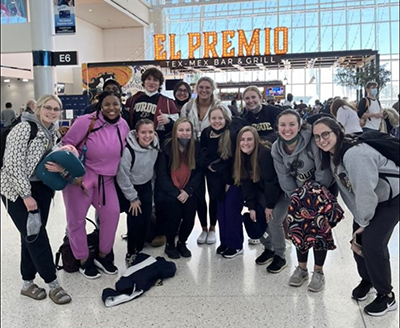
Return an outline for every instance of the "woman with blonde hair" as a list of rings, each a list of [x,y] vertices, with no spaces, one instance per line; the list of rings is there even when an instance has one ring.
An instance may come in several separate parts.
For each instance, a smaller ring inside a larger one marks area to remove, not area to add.
[[[232,120],[226,107],[222,104],[218,104],[210,110],[209,115],[210,126],[203,131],[201,137],[201,161],[205,171],[210,199],[210,203],[213,201],[217,203],[217,210],[219,226],[220,241],[220,245],[217,249],[217,254],[221,254],[224,258],[231,258],[235,257],[243,252],[243,240],[242,217],[241,212],[243,205],[243,198],[241,188],[234,185],[232,177],[233,159],[237,132],[230,128]]]
[[[214,106],[220,102],[214,94],[216,87],[214,80],[206,76],[202,76],[197,82],[195,88],[196,98],[191,100],[182,107],[180,115],[189,119],[193,125],[194,135],[197,140],[200,140],[201,134],[204,129],[210,126],[209,117],[209,112]],[[205,198],[205,180],[203,177],[200,187],[201,191],[199,193],[200,197],[197,209],[198,215],[202,228],[202,232],[197,240],[197,244],[214,244],[216,241],[215,228],[217,220],[217,207],[215,202],[210,201],[209,210],[210,224],[208,229],[207,218],[207,204]]]
[[[362,129],[360,124],[360,120],[357,113],[357,109],[352,105],[345,100],[339,98],[335,100],[331,103],[330,111],[334,118],[335,117],[337,121],[343,125],[346,134],[357,133],[362,133]]]
[[[156,165],[155,201],[165,209],[166,217],[166,235],[167,243],[165,248],[165,252],[170,258],[175,259],[182,257],[191,257],[191,253],[186,246],[186,242],[193,228],[198,198],[197,191],[202,176],[200,168],[199,159],[200,147],[194,137],[192,124],[188,118],[182,117],[177,120],[174,125],[171,138],[166,140],[158,157]],[[175,243],[175,238],[179,228],[178,244]]]
[[[2,200],[5,205],[10,216],[20,233],[21,247],[21,256],[20,269],[23,282],[21,294],[37,300],[47,298],[45,289],[38,287],[34,282],[37,272],[49,286],[49,297],[57,304],[65,304],[70,302],[71,298],[58,283],[52,251],[46,229],[51,201],[54,196],[54,191],[37,178],[35,174],[35,169],[45,154],[49,152],[55,144],[57,139],[57,133],[54,123],[60,119],[62,108],[62,101],[56,95],[44,95],[39,99],[34,113],[22,112],[21,122],[10,131],[6,141],[6,146],[4,156],[4,163],[1,169],[1,190]]]

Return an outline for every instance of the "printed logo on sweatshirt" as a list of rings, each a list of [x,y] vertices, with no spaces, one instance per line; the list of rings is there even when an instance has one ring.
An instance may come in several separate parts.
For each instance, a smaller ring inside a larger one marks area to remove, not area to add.
[[[342,185],[351,193],[353,193],[352,187],[349,179],[345,172],[342,172],[337,175]]]
[[[272,128],[271,123],[267,122],[264,122],[260,123],[255,123],[251,125],[258,131],[266,131],[273,130],[273,126]]]
[[[157,104],[154,104],[145,102],[142,102],[135,104],[134,109],[135,112],[140,113],[140,117],[143,118],[147,118],[151,115],[155,115],[157,108]]]
[[[298,170],[303,168],[304,166],[304,162],[301,160],[296,160],[298,161],[293,161],[290,166],[290,172],[292,176],[302,183],[303,183],[313,178],[314,176],[315,168],[313,168],[308,171],[299,173]]]

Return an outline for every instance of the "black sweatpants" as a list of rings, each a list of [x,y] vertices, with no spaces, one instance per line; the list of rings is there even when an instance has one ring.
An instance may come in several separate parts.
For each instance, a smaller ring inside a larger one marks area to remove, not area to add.
[[[362,279],[372,283],[373,287],[381,294],[387,294],[391,292],[393,288],[391,284],[392,280],[391,273],[390,256],[388,248],[388,244],[394,229],[399,220],[399,194],[390,201],[379,203],[377,207],[374,215],[369,224],[362,233],[362,249],[363,257],[353,252],[357,266],[358,272]],[[353,221],[353,232],[359,228],[358,224]]]
[[[186,202],[182,204],[180,201],[173,197],[165,198],[165,200],[159,203],[167,210],[165,211],[166,217],[166,235],[167,243],[174,245],[176,236],[179,228],[179,233],[178,237],[179,241],[183,243],[186,242],[189,236],[193,229],[194,225],[197,202],[198,202],[198,196],[193,195],[188,198]]]
[[[197,206],[197,212],[202,228],[206,228],[208,227],[207,220],[207,210],[206,193],[206,189],[205,187],[206,183],[205,176],[203,176],[202,180],[198,189],[199,190],[198,194],[199,194]],[[209,201],[208,210],[210,221],[210,226],[215,226],[217,223],[217,200],[215,199],[211,199],[210,197]]]
[[[142,213],[140,213],[136,216],[133,216],[130,211],[127,215],[128,236],[127,241],[127,250],[129,254],[134,254],[134,253],[142,251],[145,243],[149,228],[152,209],[152,187],[151,180],[146,183],[142,185],[135,185],[134,187],[138,194],[139,199],[141,203],[141,209]]]
[[[31,188],[32,196],[36,201],[41,215],[42,225],[36,240],[30,243],[26,241],[27,232],[26,228],[28,212],[22,198],[19,197],[15,202],[8,200],[2,195],[2,200],[6,207],[9,214],[20,233],[21,245],[21,259],[20,270],[23,280],[34,280],[37,272],[47,284],[56,279],[56,270],[53,258],[53,255],[46,229],[51,200],[54,195],[54,191],[41,182],[31,182]]]

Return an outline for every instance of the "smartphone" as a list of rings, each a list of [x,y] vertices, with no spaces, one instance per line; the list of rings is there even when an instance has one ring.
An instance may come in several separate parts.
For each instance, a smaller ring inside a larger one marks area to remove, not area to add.
[[[356,232],[354,242],[356,245],[361,247],[362,245],[362,236],[361,234],[357,234]]]

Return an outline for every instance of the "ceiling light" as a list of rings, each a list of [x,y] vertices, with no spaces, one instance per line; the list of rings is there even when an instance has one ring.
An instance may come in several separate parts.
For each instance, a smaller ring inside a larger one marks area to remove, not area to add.
[[[21,82],[28,82],[29,80],[25,78],[21,80],[23,81]]]
[[[9,83],[10,81],[10,79],[4,79],[4,83]]]

